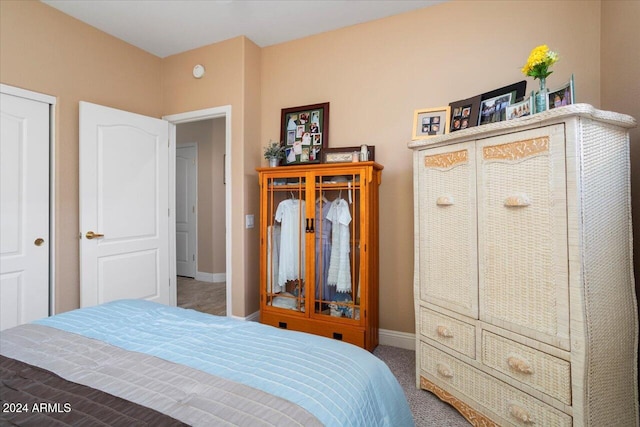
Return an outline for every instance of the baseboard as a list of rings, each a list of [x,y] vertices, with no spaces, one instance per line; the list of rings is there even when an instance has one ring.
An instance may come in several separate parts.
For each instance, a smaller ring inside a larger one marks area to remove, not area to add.
[[[381,329],[379,329],[379,345],[386,345],[411,350],[415,350],[415,334],[396,331]]]
[[[260,315],[259,311],[257,311],[245,317],[237,316],[232,315],[233,318],[246,321],[254,321],[258,322],[259,320],[259,315]]]
[[[226,282],[226,273],[214,273],[200,272],[196,272],[195,280],[201,281],[205,282],[216,283]]]

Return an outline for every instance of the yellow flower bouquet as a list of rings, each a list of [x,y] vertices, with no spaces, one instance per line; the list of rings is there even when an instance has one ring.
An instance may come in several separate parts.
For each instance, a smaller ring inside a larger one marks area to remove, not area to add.
[[[550,66],[557,62],[559,58],[556,52],[549,50],[548,45],[541,45],[536,47],[532,50],[526,63],[521,70],[523,74],[534,77],[534,79],[545,79],[553,72],[548,70]]]
[[[548,45],[541,45],[536,47],[532,50],[526,63],[522,69],[522,73],[528,76],[531,76],[540,81],[540,90],[535,95],[535,109],[537,113],[547,110],[548,106],[548,102],[547,98],[548,90],[546,87],[546,78],[553,72],[549,70],[550,66],[557,62],[559,58],[556,52],[549,50]]]

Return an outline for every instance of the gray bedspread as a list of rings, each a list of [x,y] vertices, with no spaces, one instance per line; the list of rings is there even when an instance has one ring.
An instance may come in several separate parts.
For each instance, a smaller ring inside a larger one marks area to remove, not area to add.
[[[322,425],[315,416],[294,403],[251,387],[185,366],[141,353],[125,350],[103,342],[53,328],[34,324],[28,324],[4,331],[0,335],[0,354],[54,372],[62,378],[97,389],[153,409],[193,426],[318,426]]]

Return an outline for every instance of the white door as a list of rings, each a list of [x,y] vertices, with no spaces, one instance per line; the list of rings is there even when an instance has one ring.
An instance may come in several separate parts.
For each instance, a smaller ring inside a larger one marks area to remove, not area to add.
[[[49,145],[49,114],[50,104],[7,94],[0,93],[0,223],[0,330],[49,316]]]
[[[166,121],[84,102],[80,102],[80,291],[80,306],[84,307],[124,298],[145,299],[166,304],[173,304],[175,300],[175,284],[171,287],[169,244],[169,125]]]
[[[196,274],[197,230],[197,145],[176,147],[176,253],[177,275],[195,278]]]

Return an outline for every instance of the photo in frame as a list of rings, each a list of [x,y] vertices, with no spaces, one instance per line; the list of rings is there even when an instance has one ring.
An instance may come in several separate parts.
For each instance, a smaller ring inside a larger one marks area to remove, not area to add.
[[[285,145],[285,158],[282,164],[286,165],[320,163],[322,160],[322,152],[328,145],[329,115],[329,102],[296,107],[285,108],[281,110],[281,130],[280,137]]]
[[[322,153],[322,163],[341,163],[362,161],[360,158],[361,150],[362,146],[352,146],[348,147],[325,148]],[[375,161],[375,146],[367,145],[367,151],[368,161]],[[354,160],[354,155],[355,157],[358,160]]]
[[[525,94],[526,90],[526,79],[518,82],[487,92],[481,95],[481,101],[497,97],[504,94],[511,93],[512,95],[512,102],[518,102],[524,99]]]
[[[534,110],[534,103],[535,95],[532,91],[531,95],[524,100],[507,106],[506,109],[506,120],[510,120],[518,118],[527,116],[533,114]]]
[[[414,111],[413,130],[412,140],[416,140],[426,138],[442,135],[449,133],[450,106],[445,106],[443,107],[424,109],[419,109]]]
[[[507,93],[481,101],[478,121],[478,125],[481,125],[498,122],[502,121],[506,119],[506,110],[512,101],[512,93]]]
[[[514,102],[519,102],[524,99],[524,96],[527,89],[527,80],[521,80],[521,81],[481,94],[480,109],[478,117],[478,126],[501,121],[506,119],[506,106]],[[504,100],[507,94],[510,101],[505,105]],[[493,111],[490,107],[498,101],[498,106],[494,106]]]
[[[574,86],[574,76],[572,75],[569,81],[557,89],[553,90],[548,93],[547,102],[547,108],[552,109],[557,108],[562,106],[571,105],[575,103]]]
[[[479,115],[479,110],[481,99],[481,94],[470,98],[450,103],[449,105],[451,113],[449,124],[449,128],[450,132],[453,132],[476,126]]]

